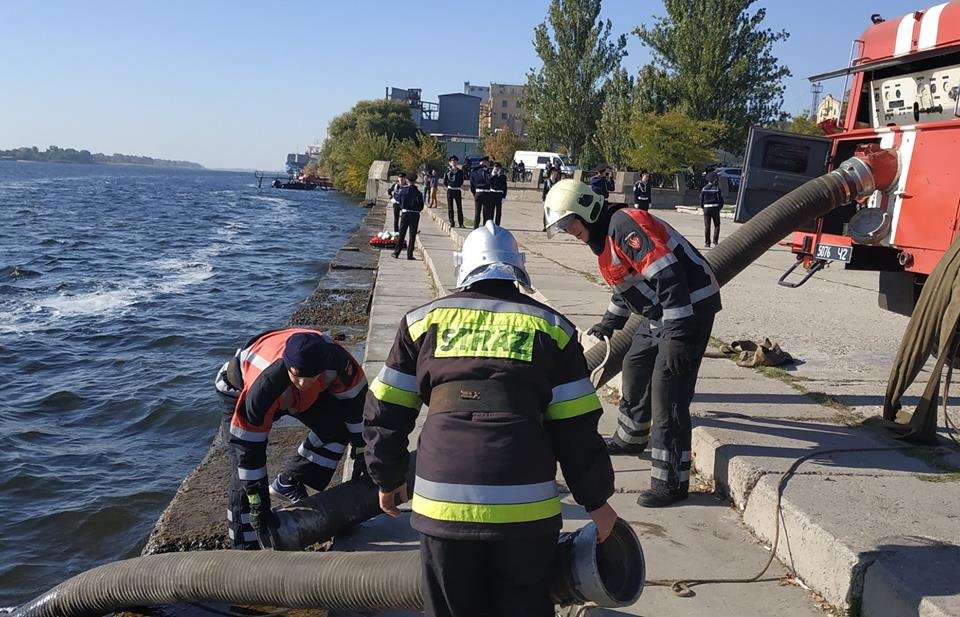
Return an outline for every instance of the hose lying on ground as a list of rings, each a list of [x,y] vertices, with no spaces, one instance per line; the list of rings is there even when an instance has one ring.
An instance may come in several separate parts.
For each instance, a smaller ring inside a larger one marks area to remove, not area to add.
[[[211,602],[368,612],[387,610],[422,610],[419,551],[375,552],[288,552],[223,550],[150,555],[104,565],[73,577],[14,611],[13,617],[92,617],[132,607],[173,604],[180,602]],[[600,606],[613,607],[632,605],[641,594],[645,579],[645,565],[638,537],[628,523],[618,519],[609,538],[598,545],[595,526],[591,523],[577,532],[560,534],[556,567],[551,585],[551,597],[557,605],[589,602]]]
[[[882,420],[867,420],[871,424],[881,425],[898,433],[901,438],[916,443],[932,444],[936,442],[936,422],[938,393],[945,364],[953,361],[957,344],[957,330],[960,325],[960,238],[951,245],[925,282],[901,343],[889,377],[885,395]],[[897,423],[901,397],[919,374],[935,347],[939,351],[920,401],[907,423]],[[945,423],[950,423],[946,413],[947,396],[944,396]]]
[[[894,159],[894,173],[889,172],[889,160],[865,160],[859,156],[848,159],[833,171],[811,180],[774,202],[736,230],[707,254],[706,259],[714,273],[718,284],[723,286],[783,238],[804,224],[856,198],[868,195],[878,188],[885,189],[895,181],[896,155],[888,150],[879,152]],[[624,328],[617,332],[609,341],[609,357],[604,365],[605,345],[595,345],[586,352],[588,368],[592,371],[600,366],[604,366],[597,385],[603,385],[620,372],[623,359],[642,320],[638,315],[632,314]],[[874,178],[875,167],[882,177]]]

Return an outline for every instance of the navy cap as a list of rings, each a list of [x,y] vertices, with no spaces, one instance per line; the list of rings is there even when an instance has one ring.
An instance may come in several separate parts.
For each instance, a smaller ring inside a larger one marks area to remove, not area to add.
[[[287,368],[295,368],[302,377],[313,377],[319,374],[324,368],[329,350],[329,345],[319,333],[303,332],[298,332],[289,337],[284,348],[283,359]]]

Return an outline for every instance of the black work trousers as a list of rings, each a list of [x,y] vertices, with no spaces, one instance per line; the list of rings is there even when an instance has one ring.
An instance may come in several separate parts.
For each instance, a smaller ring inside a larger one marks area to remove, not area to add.
[[[494,194],[495,198],[491,201],[493,201],[492,209],[493,213],[491,217],[494,220],[495,224],[499,226],[501,223],[502,207],[504,199],[502,195],[498,194]]]
[[[454,204],[456,204],[456,220],[460,227],[464,227],[463,220],[462,197],[462,190],[460,189],[453,190],[448,188],[446,192],[447,194],[448,216],[451,228],[455,226],[454,209]]]
[[[401,211],[401,206],[395,203],[393,206],[393,228],[394,232],[399,232],[399,222]]]
[[[691,432],[690,404],[694,395],[698,372],[712,329],[714,314],[692,316],[691,332],[684,339],[692,361],[690,370],[680,374],[673,374],[667,369],[665,355],[658,350],[663,334],[659,328],[651,328],[649,323],[641,324],[622,365],[622,396],[615,441],[622,445],[642,449],[649,440],[651,452],[651,488],[673,491],[687,491],[689,487]]]
[[[554,533],[527,539],[502,541],[466,540],[449,540],[421,534],[420,548],[422,572],[421,587],[424,600],[425,616],[431,617],[554,617],[554,606],[549,594],[549,583],[555,566],[558,534]]]
[[[283,484],[302,484],[318,491],[324,490],[329,483],[349,442],[349,432],[342,413],[333,413],[334,408],[343,407],[344,403],[327,393],[323,393],[309,410],[292,416],[311,430],[297,450],[287,461],[279,476]],[[229,487],[227,512],[229,535],[234,548],[253,548],[257,543],[257,537],[249,521],[249,505],[237,472],[237,455],[230,443],[230,425],[233,412],[232,407],[229,412],[224,413],[221,425],[221,439],[231,461],[231,482]],[[355,400],[361,405],[366,395],[359,395]]]
[[[400,243],[409,232],[409,238],[407,241],[407,255],[409,259],[413,259],[415,241],[418,230],[420,217],[420,212],[407,211],[401,213],[400,218],[399,235],[397,245],[393,252],[394,256],[399,256],[401,249]]]
[[[718,206],[714,207],[703,207],[705,241],[706,246],[711,246],[711,221],[713,224],[713,233],[712,242],[715,246],[719,241],[721,213],[721,207]]]
[[[641,210],[648,211],[650,207],[650,203],[651,203],[649,199],[640,199],[635,202],[634,207]]]
[[[485,191],[475,193],[475,207],[474,230],[488,220],[493,218],[495,193]]]

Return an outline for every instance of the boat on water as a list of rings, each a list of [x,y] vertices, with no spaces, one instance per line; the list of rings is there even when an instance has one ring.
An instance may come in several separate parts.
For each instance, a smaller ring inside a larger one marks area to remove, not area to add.
[[[315,190],[320,185],[309,182],[295,181],[282,182],[280,179],[275,179],[271,184],[272,188],[298,190]]]

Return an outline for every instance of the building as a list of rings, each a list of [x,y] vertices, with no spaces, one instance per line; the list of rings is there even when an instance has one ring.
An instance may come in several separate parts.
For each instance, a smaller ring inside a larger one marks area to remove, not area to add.
[[[466,82],[464,82],[464,94],[467,94],[479,97],[482,102],[488,101],[490,97],[490,86],[483,86],[471,85],[469,81]]]
[[[522,110],[524,90],[525,86],[519,85],[502,84],[490,83],[489,105],[481,116],[481,127],[493,131],[506,127],[522,136],[526,134],[526,127],[522,119]]]
[[[418,88],[414,89],[407,89],[391,87],[386,87],[386,98],[406,102],[410,107],[412,119],[421,131],[428,133],[434,133],[439,131],[439,103],[427,102],[423,101],[421,97],[422,90]]]

